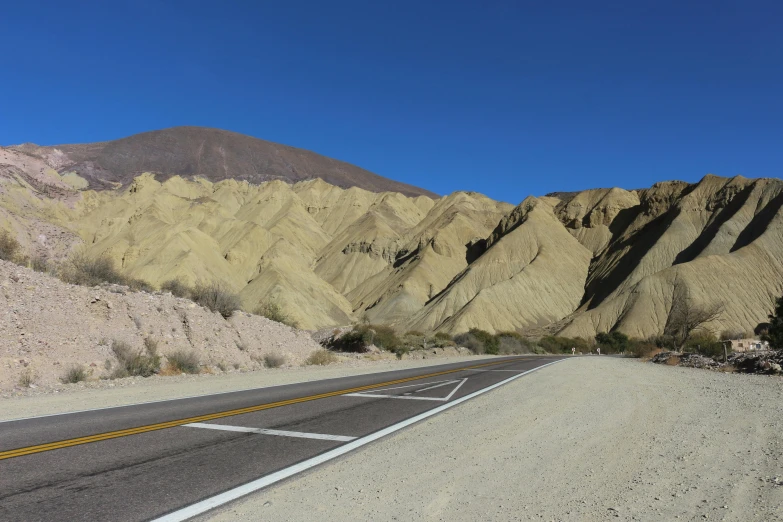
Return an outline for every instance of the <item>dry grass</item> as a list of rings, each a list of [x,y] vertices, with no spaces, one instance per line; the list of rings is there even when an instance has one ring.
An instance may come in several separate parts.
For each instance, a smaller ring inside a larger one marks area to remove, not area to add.
[[[144,341],[145,349],[137,351],[133,349],[129,343],[117,339],[112,342],[112,350],[119,364],[112,374],[112,378],[122,378],[132,376],[148,377],[159,372],[161,359],[157,352],[157,348],[158,342],[148,336]]]
[[[286,360],[285,356],[275,353],[268,353],[263,356],[263,363],[264,367],[269,368],[277,368],[282,366],[285,364]]]
[[[677,366],[681,362],[681,358],[678,356],[671,356],[666,360],[665,364],[671,366]]]
[[[167,356],[167,369],[173,372],[174,376],[178,373],[196,374],[201,371],[201,365],[199,357],[197,353],[193,351],[178,350],[171,353]]]
[[[60,378],[61,382],[65,384],[71,384],[81,382],[86,380],[88,376],[86,369],[81,365],[76,364],[69,367],[66,371]]]
[[[328,365],[337,362],[338,358],[334,355],[336,354],[324,349],[320,349],[313,352],[305,361],[305,365]]]
[[[6,230],[0,231],[0,259],[8,261],[15,261],[20,249],[20,243]]]
[[[19,386],[27,388],[31,387],[35,382],[37,378],[36,374],[32,370],[31,368],[27,368],[22,371],[18,382]]]
[[[202,283],[197,284],[192,293],[192,297],[193,301],[206,308],[214,312],[220,313],[223,317],[227,319],[236,311],[240,309],[240,300],[238,296],[222,284],[217,282],[213,282],[208,284]]]
[[[280,304],[274,301],[267,301],[260,304],[253,312],[253,314],[261,316],[273,321],[284,324],[293,328],[298,328],[298,322],[284,311]]]

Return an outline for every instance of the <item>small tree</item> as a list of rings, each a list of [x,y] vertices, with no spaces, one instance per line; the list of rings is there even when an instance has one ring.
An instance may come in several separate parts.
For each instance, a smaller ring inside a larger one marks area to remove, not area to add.
[[[16,238],[10,234],[7,230],[2,230],[0,233],[0,259],[8,261],[14,261],[20,249],[20,245]]]
[[[769,314],[770,324],[766,332],[762,337],[763,340],[769,342],[772,349],[783,349],[783,297],[781,297],[776,300],[775,313],[770,315]]]
[[[664,331],[665,336],[671,336],[680,352],[691,335],[698,330],[703,329],[704,325],[718,318],[724,311],[724,305],[720,303],[703,306],[695,304],[686,285],[677,279],[674,284],[672,304]]]

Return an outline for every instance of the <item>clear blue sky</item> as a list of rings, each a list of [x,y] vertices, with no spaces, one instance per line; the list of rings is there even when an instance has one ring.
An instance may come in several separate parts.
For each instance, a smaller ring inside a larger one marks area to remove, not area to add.
[[[663,179],[699,180],[707,172],[727,176],[780,177],[783,167],[783,3],[774,1],[507,1],[295,1],[129,1],[29,1],[4,3],[0,18],[0,145],[30,142],[45,144],[101,141],[180,124],[219,127],[319,152],[440,193],[472,189],[514,203],[530,194],[608,186],[638,188]]]

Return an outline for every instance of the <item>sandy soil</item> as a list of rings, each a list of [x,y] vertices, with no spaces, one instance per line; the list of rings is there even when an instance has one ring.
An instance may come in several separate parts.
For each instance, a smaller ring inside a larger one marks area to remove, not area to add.
[[[358,375],[466,361],[477,362],[487,357],[475,356],[435,356],[431,354],[425,359],[407,359],[399,361],[392,357],[374,361],[366,358],[347,360],[341,364],[271,369],[240,373],[236,372],[213,375],[208,374],[142,378],[131,378],[64,385],[52,388],[27,390],[15,392],[23,395],[6,395],[0,398],[0,420],[5,420],[98,408],[103,408],[216,393]],[[417,357],[425,356],[418,352]],[[431,350],[441,352],[446,350]]]
[[[783,520],[783,378],[741,375],[660,366],[624,359],[586,357],[566,361],[532,374],[309,473],[230,505],[209,518],[214,521],[243,520],[433,520],[456,521],[497,520],[691,520],[762,521]]]

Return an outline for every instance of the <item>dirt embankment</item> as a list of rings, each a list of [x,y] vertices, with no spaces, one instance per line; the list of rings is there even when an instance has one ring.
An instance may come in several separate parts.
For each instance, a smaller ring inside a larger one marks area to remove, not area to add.
[[[219,371],[219,365],[231,371],[262,368],[264,354],[274,353],[285,357],[286,365],[299,365],[315,350],[321,347],[305,332],[296,330],[258,316],[237,312],[228,320],[185,299],[177,298],[167,293],[129,292],[126,288],[114,286],[90,288],[66,284],[51,276],[24,268],[8,262],[0,261],[0,390],[7,390],[17,385],[23,372],[31,373],[37,386],[53,386],[69,367],[76,364],[85,366],[92,380],[108,376],[116,363],[111,347],[112,341],[121,339],[140,351],[144,346],[144,338],[156,340],[163,357],[179,349],[196,353],[201,363],[211,371]]]
[[[620,520],[681,520],[768,521],[783,520],[783,378],[729,374],[668,367],[609,357],[581,357],[543,369],[298,478],[252,496],[206,518],[217,521],[270,519],[283,521],[344,520],[546,520],[569,521]]]

